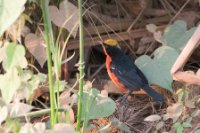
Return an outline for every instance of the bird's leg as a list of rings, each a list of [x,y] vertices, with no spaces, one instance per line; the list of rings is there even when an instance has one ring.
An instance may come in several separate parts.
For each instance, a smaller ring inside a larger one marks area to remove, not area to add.
[[[128,90],[126,94],[123,96],[119,98],[118,98],[116,102],[125,103],[125,101],[126,101],[128,96],[130,95],[132,91]]]

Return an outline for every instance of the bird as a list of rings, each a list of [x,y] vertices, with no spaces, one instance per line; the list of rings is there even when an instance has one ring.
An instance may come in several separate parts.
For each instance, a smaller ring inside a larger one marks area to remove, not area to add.
[[[141,70],[136,66],[131,57],[125,54],[120,48],[118,44],[117,40],[111,38],[104,41],[101,41],[100,45],[101,44],[103,48],[103,50],[106,56],[106,66],[107,72],[110,78],[119,89],[125,94],[122,99],[123,103],[127,98],[129,94],[130,95],[133,92],[135,92],[135,94],[147,94],[154,99],[154,101],[158,102],[162,104],[164,100],[163,96],[150,87],[147,79]]]

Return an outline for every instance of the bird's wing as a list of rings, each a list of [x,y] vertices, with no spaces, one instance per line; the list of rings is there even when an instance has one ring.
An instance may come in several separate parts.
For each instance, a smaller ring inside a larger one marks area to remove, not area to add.
[[[112,60],[110,67],[111,71],[116,75],[118,79],[127,89],[134,90],[138,90],[142,88],[145,84],[149,84],[148,83],[144,75],[143,74],[132,61],[132,60],[126,57],[122,57],[124,58],[120,58]]]

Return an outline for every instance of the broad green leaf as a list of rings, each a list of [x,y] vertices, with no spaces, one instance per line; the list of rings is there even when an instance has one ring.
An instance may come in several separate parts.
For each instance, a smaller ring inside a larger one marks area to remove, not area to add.
[[[6,73],[7,74],[1,75],[0,76],[0,87],[3,99],[4,99],[6,103],[9,103],[12,99],[14,94],[19,87],[21,83],[21,82],[20,78],[16,69],[11,69],[11,70]]]
[[[86,119],[90,120],[91,119],[96,119],[98,118],[110,116],[115,111],[116,107],[115,102],[111,99],[109,97],[105,97],[100,95],[100,92],[95,89],[92,89],[88,92],[84,91],[83,100],[83,105],[82,116],[82,120]]]
[[[175,23],[171,25],[166,28],[163,35],[162,40],[163,45],[166,45],[174,48],[178,51],[180,52],[182,50],[189,39],[193,34],[196,29],[196,27],[190,28],[192,29],[187,30],[187,26],[185,21],[182,20],[178,20],[174,22]]]
[[[40,83],[43,82],[44,82],[45,75],[41,73],[37,73],[39,74],[32,75],[31,78],[30,77],[27,81],[23,81],[24,78],[25,77],[20,77],[20,78],[22,81],[21,80],[21,84],[20,88],[24,90],[23,93],[24,91],[24,95],[23,95],[28,101],[29,99],[33,93],[35,89],[37,89]],[[28,77],[28,72],[27,74],[27,79]],[[23,74],[21,75],[23,76]]]
[[[18,45],[14,43],[9,43],[6,48],[5,59],[4,57],[3,64],[3,68],[7,71],[8,71],[14,68],[14,67],[18,67],[18,66],[22,68],[25,68],[27,65],[27,61],[25,57],[25,50],[23,46],[22,45]]]
[[[0,0],[0,36],[2,36],[2,35],[7,28],[15,21],[22,12],[24,9],[24,5],[26,1],[27,0]]]
[[[155,50],[153,54],[152,53],[153,60],[150,56],[144,55],[138,58],[135,62],[136,64],[145,75],[150,83],[153,83],[159,85],[164,88],[165,88],[170,91],[172,91],[172,89],[171,84],[173,80],[171,74],[170,75],[170,70],[171,68],[178,56],[178,52],[174,49],[170,47],[166,46],[162,46]]]
[[[180,122],[176,122],[173,126],[176,130],[176,133],[182,133],[183,131],[183,127]]]
[[[188,117],[186,121],[182,123],[182,126],[185,128],[191,128],[192,127],[191,123],[192,121],[192,117],[189,117],[189,119]]]
[[[193,133],[200,133],[200,128],[198,129]]]
[[[61,80],[57,81],[56,81],[54,85],[55,90],[54,91],[55,93],[58,92],[57,87],[59,87],[59,92],[63,91],[65,89],[66,83],[65,81],[59,81]]]

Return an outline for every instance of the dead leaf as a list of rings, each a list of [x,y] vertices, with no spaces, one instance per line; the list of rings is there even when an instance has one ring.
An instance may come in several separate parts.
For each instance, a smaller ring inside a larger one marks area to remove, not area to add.
[[[75,120],[74,113],[74,112],[70,106],[70,105],[74,100],[73,94],[71,97],[71,92],[68,90],[67,90],[63,92],[62,93],[60,96],[60,107],[68,110],[68,112],[66,113],[61,113],[61,120],[62,122],[66,122],[66,118],[71,124],[73,124]]]
[[[200,69],[198,69],[196,73],[196,75],[200,77]]]
[[[101,90],[101,96],[106,97],[108,97],[108,91],[106,90]]]
[[[0,115],[1,113],[0,122],[0,126],[1,124],[5,119],[6,121],[6,119],[8,115],[8,109],[5,105],[4,107],[1,108],[0,106]]]
[[[63,111],[61,114],[61,122],[66,122],[66,121],[71,123],[72,125],[75,121],[75,117],[74,112],[70,106],[68,105],[63,105],[60,107],[68,110],[68,111],[64,113]]]
[[[162,32],[160,31],[155,32],[153,34],[154,38],[157,42],[162,43],[161,39],[162,37]]]
[[[39,122],[35,124],[36,125],[29,123],[27,123],[23,126],[21,128],[19,132],[20,133],[44,133],[46,128],[45,123],[41,123]]]
[[[43,38],[42,36],[38,36],[34,34],[31,33],[29,34],[25,37],[25,45],[29,51],[36,59],[39,63],[42,68],[47,59],[46,52],[46,51]]]
[[[19,103],[11,103],[7,105],[10,117],[14,117],[24,115],[28,112],[33,109],[33,106],[30,106],[30,105],[18,102]]]
[[[185,106],[189,108],[195,108],[195,104],[194,101],[190,100],[186,100],[185,102]]]
[[[54,128],[53,130],[46,130],[45,133],[76,133],[74,127],[70,124],[62,123],[58,123],[60,124],[56,124],[55,123]]]
[[[156,114],[155,115],[151,115],[145,118],[144,121],[154,122],[155,121],[159,121],[161,118],[162,117]]]
[[[67,0],[64,0],[64,1],[60,3],[59,8],[59,9],[55,6],[49,6],[49,9],[50,17],[52,21],[56,26],[61,27],[67,29],[71,34],[72,32],[73,37],[75,37],[77,33],[78,27],[78,8],[71,3]]]
[[[149,32],[153,33],[156,32],[157,28],[158,27],[154,24],[148,24],[147,26],[146,24],[146,28]]]
[[[173,119],[173,123],[175,123],[181,115],[183,111],[184,106],[183,105],[182,103],[177,103],[173,104],[173,105],[168,107],[167,109],[167,113],[163,116],[163,119],[166,120],[170,118]]]

